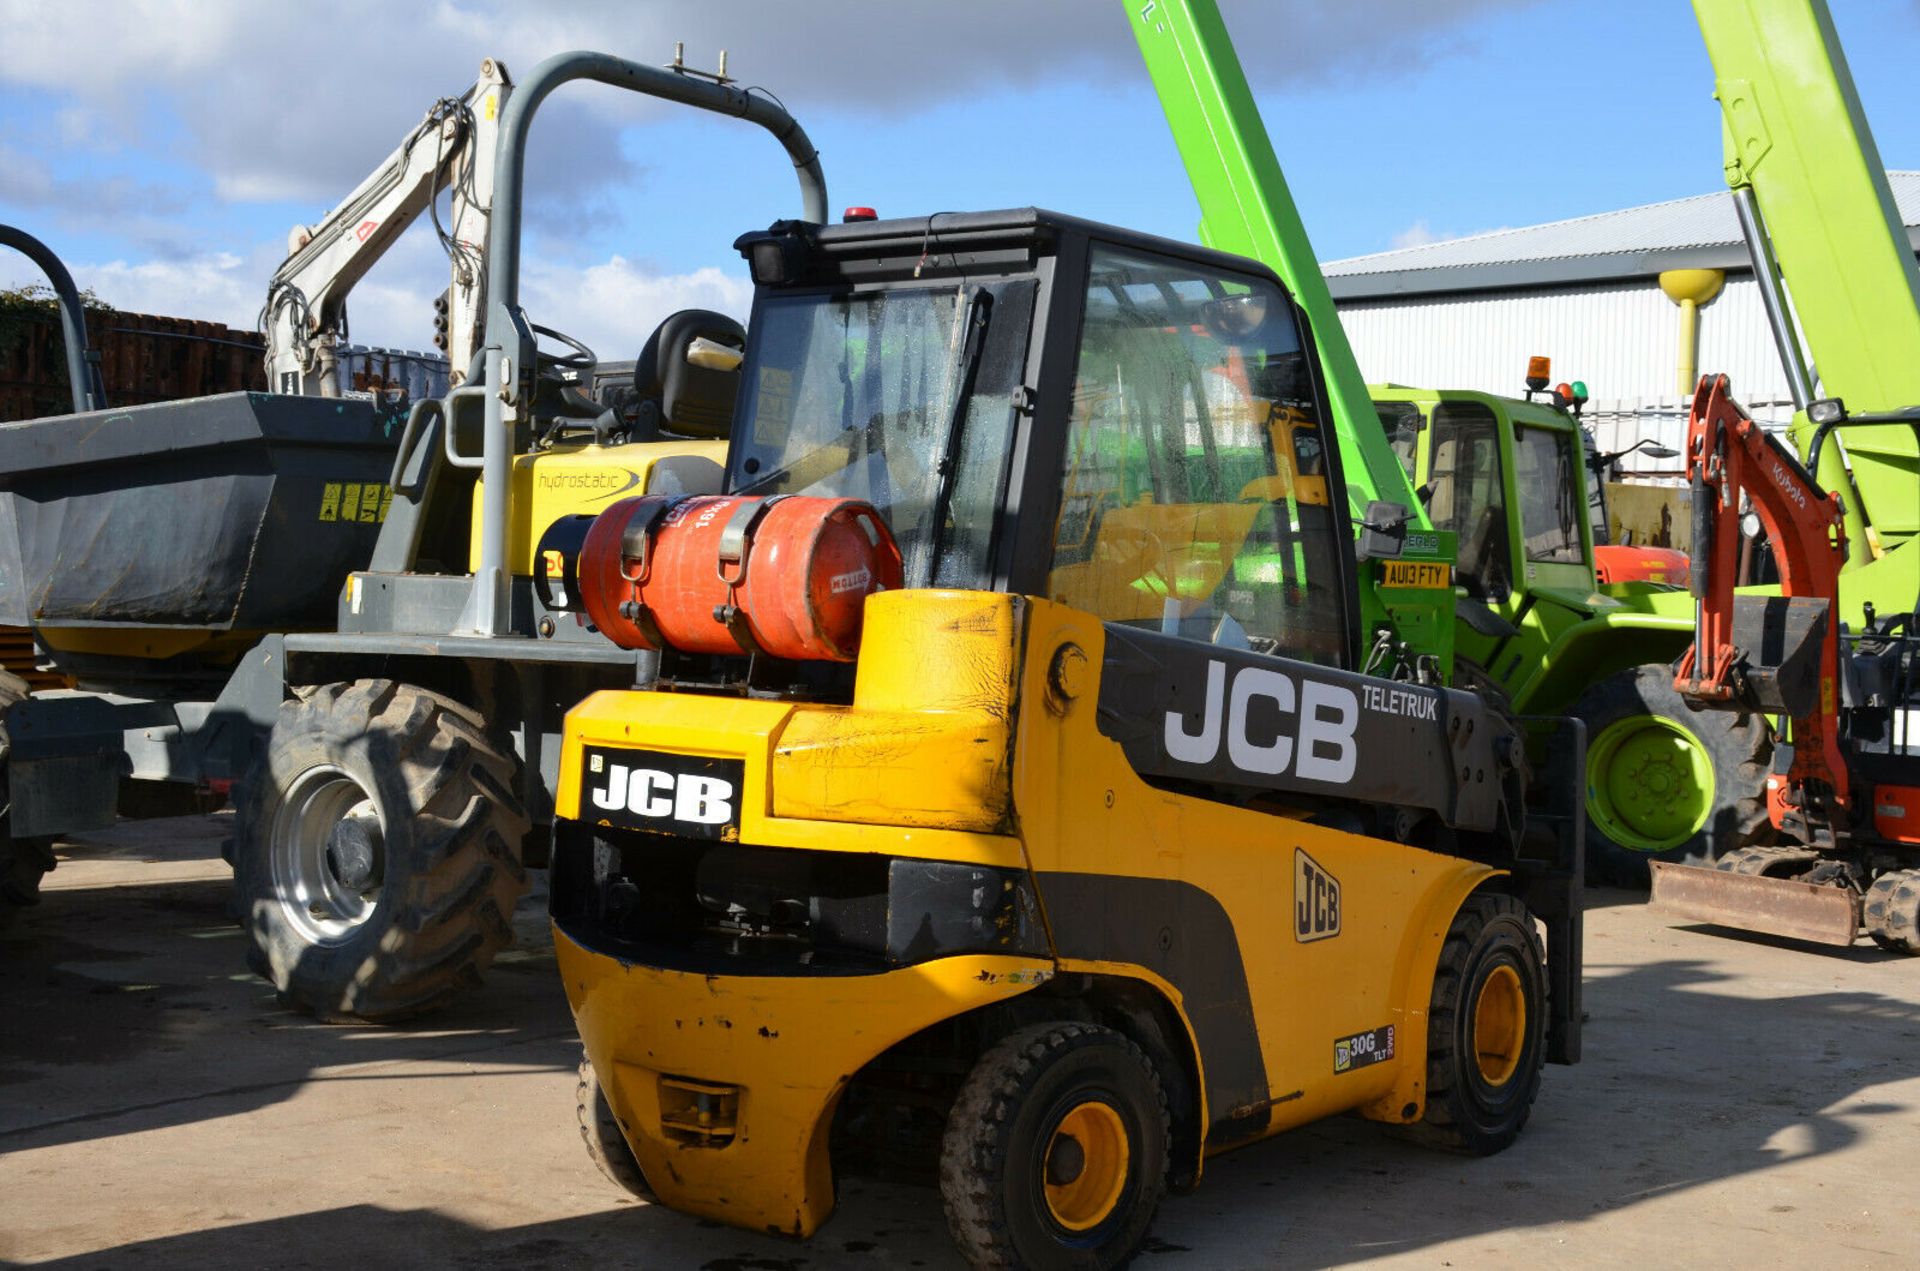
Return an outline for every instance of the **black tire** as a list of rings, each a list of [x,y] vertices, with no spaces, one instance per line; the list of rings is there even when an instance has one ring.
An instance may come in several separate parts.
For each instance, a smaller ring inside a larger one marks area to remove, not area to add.
[[[1920,870],[1899,870],[1884,873],[1874,880],[1867,893],[1864,908],[1864,924],[1869,935],[1883,949],[1907,955],[1920,955]]]
[[[576,1089],[576,1113],[581,1135],[589,1157],[606,1178],[635,1197],[652,1202],[656,1197],[631,1149],[603,1092],[590,1060],[583,1055],[579,1065]]]
[[[1166,1102],[1159,1077],[1142,1049],[1116,1031],[1082,1022],[1037,1025],[1013,1033],[986,1052],[968,1076],[948,1118],[940,1158],[940,1183],[950,1230],[963,1256],[976,1268],[1111,1268],[1125,1264],[1141,1247],[1167,1184],[1171,1134]],[[1064,1127],[1081,1127],[1088,1138],[1105,1137],[1092,1156]]]
[[[51,838],[15,839],[11,831],[10,800],[3,769],[0,769],[0,932],[9,927],[21,909],[39,904],[41,880],[57,864]],[[30,694],[29,686],[16,675],[0,669],[0,758],[7,753],[4,714]]]
[[[1471,896],[1456,914],[1440,953],[1430,1007],[1428,1032],[1427,1097],[1422,1121],[1412,1128],[1414,1138],[1429,1145],[1484,1157],[1509,1147],[1525,1126],[1540,1084],[1548,1009],[1548,990],[1544,954],[1533,917],[1519,900],[1504,895],[1484,893]]]
[[[1590,687],[1568,713],[1586,724],[1589,762],[1585,780],[1587,817],[1586,852],[1588,881],[1603,885],[1646,887],[1649,860],[1710,864],[1726,852],[1764,841],[1771,833],[1764,787],[1772,751],[1772,736],[1763,716],[1735,710],[1693,710],[1673,687],[1670,667],[1647,665],[1617,673]],[[1649,729],[1680,730],[1694,739],[1711,769],[1713,788],[1705,815],[1695,826],[1635,836],[1630,828],[1637,816],[1658,810],[1617,804],[1613,793],[1599,785],[1599,770],[1611,753],[1628,773],[1646,772],[1647,798],[1658,800],[1660,792],[1692,777],[1673,759],[1636,764],[1631,751],[1615,741],[1631,737],[1635,720],[1650,720]],[[1618,840],[1609,825],[1622,829]]]
[[[514,794],[516,761],[488,739],[478,714],[446,697],[384,679],[322,686],[285,706],[236,799],[236,894],[243,923],[253,941],[249,962],[292,1004],[325,1020],[393,1021],[432,1010],[479,981],[481,970],[512,941],[511,912],[529,883],[517,853],[529,822]]]

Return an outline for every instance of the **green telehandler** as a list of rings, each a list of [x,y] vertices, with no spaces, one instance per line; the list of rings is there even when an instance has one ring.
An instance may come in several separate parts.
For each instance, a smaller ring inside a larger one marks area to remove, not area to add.
[[[1706,861],[1769,832],[1762,787],[1771,745],[1764,717],[1748,712],[1693,712],[1673,689],[1669,665],[1692,634],[1692,600],[1684,590],[1639,582],[1598,584],[1588,500],[1593,473],[1577,418],[1558,405],[1473,392],[1365,385],[1215,0],[1125,0],[1129,18],[1201,207],[1200,238],[1210,246],[1260,259],[1284,279],[1314,321],[1321,370],[1329,386],[1334,436],[1350,472],[1365,471],[1380,497],[1417,508],[1423,524],[1455,539],[1454,596],[1438,624],[1451,683],[1498,695],[1522,713],[1573,716],[1589,730],[1586,783],[1588,866],[1595,881],[1644,886],[1648,860]]]

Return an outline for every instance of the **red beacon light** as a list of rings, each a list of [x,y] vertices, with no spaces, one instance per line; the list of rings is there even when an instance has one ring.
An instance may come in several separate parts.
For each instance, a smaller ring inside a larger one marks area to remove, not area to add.
[[[877,211],[873,207],[860,206],[850,206],[843,209],[842,223],[868,222],[878,220]]]

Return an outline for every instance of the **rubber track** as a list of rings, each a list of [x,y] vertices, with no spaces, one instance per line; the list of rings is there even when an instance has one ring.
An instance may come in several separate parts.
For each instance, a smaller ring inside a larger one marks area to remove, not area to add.
[[[1875,879],[1867,893],[1864,909],[1865,926],[1876,943],[1890,951],[1911,955],[1920,954],[1920,870],[1898,870],[1884,873]]]

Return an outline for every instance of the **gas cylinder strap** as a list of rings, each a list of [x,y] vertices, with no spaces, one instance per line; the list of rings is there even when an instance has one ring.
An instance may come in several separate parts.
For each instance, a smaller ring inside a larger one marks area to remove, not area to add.
[[[746,615],[737,603],[738,590],[746,580],[754,533],[767,512],[787,495],[775,495],[753,503],[744,504],[735,511],[722,531],[717,550],[717,573],[728,589],[726,603],[715,607],[714,618],[726,628],[736,643],[752,655],[761,652]]]
[[[746,578],[753,534],[771,507],[791,496],[775,495],[755,502],[742,504],[731,516],[719,539],[717,568],[720,579],[732,591],[743,585]]]
[[[645,507],[641,508],[628,522],[622,533],[620,570],[624,579],[637,586],[648,578],[653,535],[663,520],[675,509],[693,496],[679,495],[670,497],[650,496]]]

